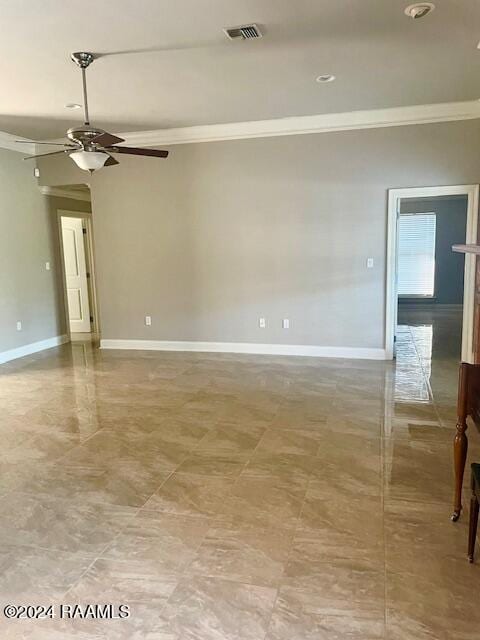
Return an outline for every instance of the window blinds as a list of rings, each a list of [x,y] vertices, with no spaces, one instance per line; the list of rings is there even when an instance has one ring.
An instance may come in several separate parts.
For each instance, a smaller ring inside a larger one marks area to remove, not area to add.
[[[436,213],[422,213],[420,214],[400,214],[399,220],[398,265],[398,296],[413,296],[432,297],[434,293],[435,253]]]

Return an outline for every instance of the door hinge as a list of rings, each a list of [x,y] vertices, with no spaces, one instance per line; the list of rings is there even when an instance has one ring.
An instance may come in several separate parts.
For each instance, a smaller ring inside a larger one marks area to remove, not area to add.
[[[86,228],[82,228],[82,231],[85,236],[87,234],[87,230]]]
[[[94,318],[91,314],[90,316],[90,322],[93,323],[94,322]]]
[[[90,273],[87,272],[86,275],[87,278],[90,278]]]

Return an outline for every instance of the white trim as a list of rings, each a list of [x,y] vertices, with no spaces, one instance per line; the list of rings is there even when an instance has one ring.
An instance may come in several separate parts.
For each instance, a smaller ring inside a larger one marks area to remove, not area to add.
[[[64,344],[70,341],[69,336],[65,334],[59,336],[32,343],[8,350],[0,353],[0,364],[29,355]]]
[[[404,198],[415,198],[460,195],[467,195],[467,216],[466,243],[477,244],[477,235],[479,196],[479,185],[459,185],[451,186],[393,189],[388,191],[388,212],[386,290],[385,337],[385,351],[387,359],[392,359],[394,354],[394,341],[397,307],[396,274],[397,246],[397,214],[400,200]],[[474,319],[473,315],[475,290],[475,255],[465,254],[465,263],[462,342],[462,353],[461,357],[463,362],[473,363],[473,339]]]
[[[480,101],[475,100],[461,102],[443,103],[346,112],[287,117],[265,120],[218,124],[118,133],[128,144],[144,147],[254,138],[317,133],[433,123],[438,122],[460,121],[480,118]],[[34,155],[36,151],[35,142],[0,131],[0,147]],[[18,139],[29,141],[32,145],[15,143]],[[53,142],[65,141],[56,138]]]
[[[167,351],[211,352],[226,353],[297,356],[332,358],[364,359],[381,360],[387,359],[384,349],[376,348],[336,347],[301,345],[216,342],[181,341],[142,340],[108,339],[100,340],[100,349],[113,349]]]
[[[465,120],[480,118],[480,102],[476,101],[445,103],[359,111],[302,116],[256,121],[194,126],[188,127],[121,133],[117,134],[124,138],[128,144],[140,147],[194,143],[305,134],[419,124]]]
[[[83,194],[79,192],[76,193],[65,188],[46,186],[39,186],[39,189],[42,195],[67,198],[82,201],[91,202],[91,198],[90,194]]]
[[[27,138],[22,137],[17,135],[13,135],[3,131],[0,131],[0,148],[16,151],[22,153],[26,155],[34,155],[36,148],[34,142]],[[19,140],[24,141],[31,144],[20,144],[16,142]]]

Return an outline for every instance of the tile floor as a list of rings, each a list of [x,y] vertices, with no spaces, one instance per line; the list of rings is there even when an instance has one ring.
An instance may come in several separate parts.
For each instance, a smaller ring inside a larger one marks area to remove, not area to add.
[[[480,623],[478,600],[479,568],[466,563],[466,513],[456,525],[449,522],[452,497],[451,443],[454,429],[459,314],[443,312],[434,317],[433,328],[402,312],[397,363],[177,353],[94,351],[90,344],[74,343],[0,367],[1,438],[0,469],[0,601],[4,604],[127,603],[132,610],[129,620],[7,620],[0,616],[1,639],[292,640],[464,640],[478,638]],[[471,434],[471,455],[480,461],[480,439]]]

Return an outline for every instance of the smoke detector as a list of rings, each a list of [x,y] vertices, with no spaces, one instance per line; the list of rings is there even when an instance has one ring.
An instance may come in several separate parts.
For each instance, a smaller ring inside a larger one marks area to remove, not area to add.
[[[435,5],[430,2],[421,2],[423,3],[414,4],[407,6],[404,12],[405,14],[413,19],[419,19],[424,17],[435,9]]]
[[[222,29],[226,35],[230,40],[241,39],[245,40],[250,39],[254,39],[261,38],[262,34],[257,24],[250,24],[241,26]]]

